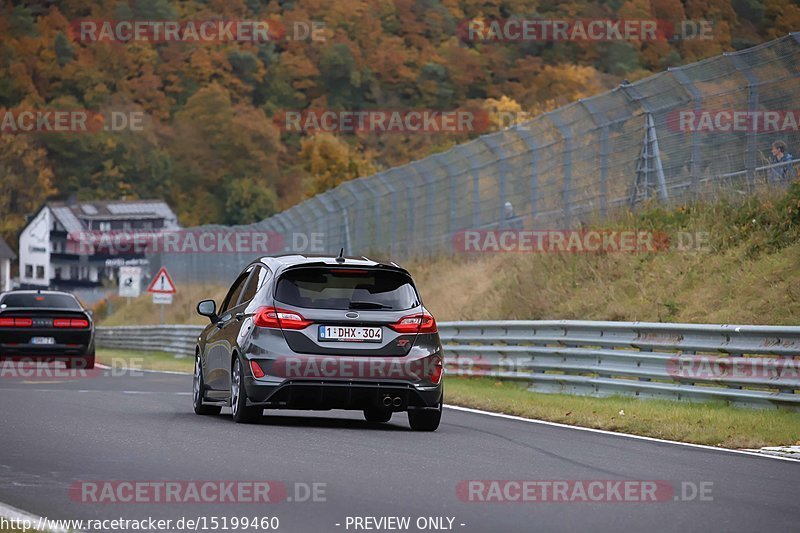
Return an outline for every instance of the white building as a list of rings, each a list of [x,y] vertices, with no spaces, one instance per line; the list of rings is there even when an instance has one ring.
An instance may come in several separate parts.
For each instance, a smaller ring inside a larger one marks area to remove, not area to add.
[[[17,257],[1,236],[0,238],[0,292],[6,291],[11,289],[11,279],[10,275],[11,263]]]
[[[125,249],[104,248],[87,244],[94,237],[102,234],[147,233],[178,229],[177,217],[165,202],[157,200],[134,200],[129,201],[75,202],[47,202],[30,219],[19,238],[19,274],[20,286],[24,288],[50,287],[56,289],[71,289],[100,287],[105,280],[116,280],[119,266],[132,265],[147,265],[147,260],[142,246]]]

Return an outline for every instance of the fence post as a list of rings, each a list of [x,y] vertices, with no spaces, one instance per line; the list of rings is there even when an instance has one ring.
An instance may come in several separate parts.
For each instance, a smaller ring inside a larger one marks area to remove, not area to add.
[[[504,206],[506,199],[506,184],[507,164],[505,151],[497,139],[502,134],[496,133],[479,137],[495,156],[497,160],[499,169],[498,176],[498,209],[497,213],[500,229],[504,227],[505,223]]]
[[[448,178],[449,203],[448,216],[448,233],[451,239],[454,235],[456,222],[458,216],[457,203],[459,196],[457,189],[457,179],[458,173],[453,171],[453,162],[449,160],[448,156],[442,154],[438,154],[432,158],[440,167],[444,168]]]
[[[396,224],[397,220],[396,211],[397,201],[396,194],[396,190],[389,180],[388,180],[383,172],[377,174],[377,176],[387,189],[391,197],[390,202],[389,237],[389,245],[390,255],[393,255],[393,251],[396,244]]]
[[[572,162],[573,140],[572,133],[555,111],[544,114],[556,127],[559,131],[564,142],[563,165],[564,176],[563,176],[562,199],[565,227],[570,226],[572,219],[571,191],[572,175]]]
[[[740,53],[735,52],[722,54],[729,58],[735,69],[744,76],[747,81],[748,97],[748,112],[753,113],[758,109],[759,95],[758,89],[759,81],[757,76],[753,74],[750,68],[743,60]],[[745,157],[745,164],[749,191],[754,190],[755,186],[756,151],[756,131],[754,127],[748,128]]]
[[[533,226],[537,213],[539,189],[538,152],[541,147],[531,131],[531,125],[535,119],[518,124],[513,127],[526,144],[530,151],[531,158],[530,165],[530,207],[531,223]]]
[[[690,198],[695,199],[699,191],[701,153],[698,132],[691,131],[691,149],[690,162],[691,184]],[[702,109],[702,95],[698,88],[694,85],[681,67],[676,68],[667,68],[668,73],[672,74],[680,84],[684,88],[691,99],[694,113],[699,113]]]
[[[468,143],[456,146],[455,149],[463,154],[469,162],[471,167],[472,185],[472,227],[477,228],[481,226],[480,217],[480,168],[478,162],[469,147],[474,145],[474,141]]]
[[[608,188],[609,154],[609,120],[604,116],[591,105],[589,101],[582,99],[578,102],[588,113],[595,127],[600,129],[600,144],[599,148],[600,162],[600,179],[599,183],[600,195],[600,214],[603,219],[608,215]]]
[[[416,189],[422,192],[422,195],[425,196],[426,214],[425,227],[426,236],[423,240],[423,248],[432,248],[430,243],[433,233],[434,203],[435,197],[432,186],[433,178],[427,173],[420,173],[416,166],[423,164],[427,160],[436,156],[432,156],[420,162],[409,164],[408,167],[423,183],[420,183],[415,180]]]

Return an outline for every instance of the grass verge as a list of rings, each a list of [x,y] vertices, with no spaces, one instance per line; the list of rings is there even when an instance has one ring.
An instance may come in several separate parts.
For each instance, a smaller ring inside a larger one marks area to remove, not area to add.
[[[692,403],[663,400],[642,400],[620,396],[603,398],[529,392],[521,384],[485,378],[448,377],[446,381],[446,402],[455,405],[579,426],[685,442],[730,448],[757,448],[768,446],[800,444],[800,413],[784,410],[764,410],[733,407],[721,402]]]
[[[192,357],[177,357],[173,354],[165,352],[147,352],[128,350],[98,348],[96,355],[96,362],[115,368],[128,368],[184,372],[191,373],[193,370],[194,361]]]

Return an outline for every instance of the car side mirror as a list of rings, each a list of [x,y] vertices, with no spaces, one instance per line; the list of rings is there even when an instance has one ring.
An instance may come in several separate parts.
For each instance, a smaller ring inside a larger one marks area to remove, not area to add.
[[[216,304],[214,300],[203,300],[197,304],[197,310],[198,314],[208,317],[213,324],[219,319],[216,313]]]

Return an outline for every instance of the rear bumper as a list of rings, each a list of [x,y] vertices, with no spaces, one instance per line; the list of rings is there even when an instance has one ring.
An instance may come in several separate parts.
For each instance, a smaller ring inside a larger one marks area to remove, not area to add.
[[[442,398],[443,386],[441,382],[434,386],[417,386],[409,383],[386,381],[307,380],[289,380],[279,383],[270,383],[249,376],[244,379],[248,398],[248,404],[266,408],[287,409],[322,410],[336,409],[355,410],[385,407],[385,397],[392,400],[390,407],[393,411],[400,411],[431,408],[437,408]]]
[[[90,344],[24,344],[0,343],[0,358],[31,359],[41,360],[54,359],[69,359],[75,357],[93,355],[95,351],[93,342]]]

